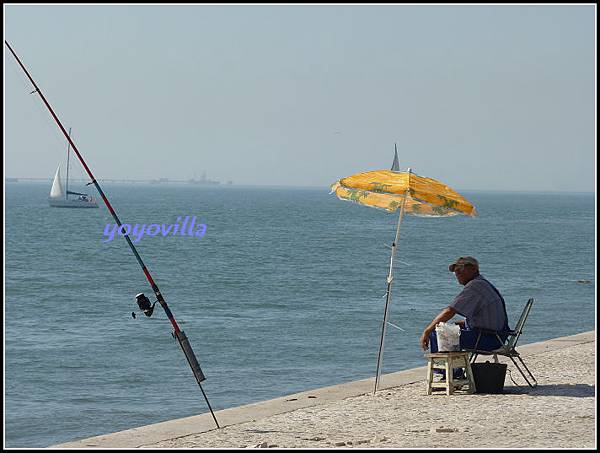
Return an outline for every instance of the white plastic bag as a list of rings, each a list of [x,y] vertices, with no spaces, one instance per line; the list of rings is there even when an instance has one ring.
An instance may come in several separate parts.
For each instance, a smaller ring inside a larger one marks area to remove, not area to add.
[[[436,331],[438,350],[439,352],[460,351],[460,326],[455,324],[449,324],[442,322],[437,324],[435,329]]]

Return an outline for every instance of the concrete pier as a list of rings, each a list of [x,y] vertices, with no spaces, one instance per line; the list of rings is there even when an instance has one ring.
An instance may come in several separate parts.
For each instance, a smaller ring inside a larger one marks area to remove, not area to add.
[[[56,448],[238,448],[247,447],[312,448],[366,447],[377,448],[592,448],[596,446],[595,405],[595,331],[516,347],[540,385],[533,389],[529,388],[510,360],[500,360],[508,365],[504,394],[494,395],[456,393],[450,396],[439,393],[427,396],[425,390],[426,366],[382,375],[379,391],[373,396],[374,378],[331,386],[215,412],[221,428],[217,430],[210,413],[155,424],[52,446]],[[510,377],[519,385],[514,385]]]

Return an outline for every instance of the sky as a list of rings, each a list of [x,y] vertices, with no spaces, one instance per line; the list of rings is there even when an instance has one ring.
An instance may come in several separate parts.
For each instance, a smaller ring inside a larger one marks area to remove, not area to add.
[[[401,168],[410,168],[417,174],[437,179],[458,190],[596,191],[596,7],[591,4],[569,5],[290,5],[158,5],[76,5],[4,4],[4,38],[15,50],[67,129],[72,127],[75,144],[99,181],[103,178],[172,179],[207,178],[243,184],[327,187],[338,179],[358,172],[391,168],[396,143]],[[52,177],[59,162],[66,162],[66,141],[8,50],[4,45],[4,151],[5,177]],[[71,162],[71,171],[82,178],[83,170]]]

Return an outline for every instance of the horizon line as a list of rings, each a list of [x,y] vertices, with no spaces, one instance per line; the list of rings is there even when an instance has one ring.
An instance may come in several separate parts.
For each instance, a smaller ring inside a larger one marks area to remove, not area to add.
[[[474,188],[461,188],[456,191],[463,192],[497,192],[520,193],[524,192],[531,193],[570,193],[595,194],[596,190],[560,189],[506,189],[494,188],[490,189]],[[331,184],[321,185],[276,184],[258,183],[237,183],[229,182],[219,182],[219,184],[206,184],[207,187],[217,188],[220,187],[270,187],[319,189],[317,188],[329,188]],[[198,185],[190,183],[186,180],[167,180],[160,181],[161,178],[151,179],[140,179],[136,180],[123,178],[103,178],[105,183],[112,184],[148,184],[165,186],[170,184],[183,185],[188,185],[194,187],[198,187]],[[36,183],[48,181],[52,181],[52,178],[11,177],[5,176],[4,184],[24,181],[25,182]],[[77,179],[73,181],[81,182],[86,181],[86,179]],[[103,181],[98,178],[99,183]]]

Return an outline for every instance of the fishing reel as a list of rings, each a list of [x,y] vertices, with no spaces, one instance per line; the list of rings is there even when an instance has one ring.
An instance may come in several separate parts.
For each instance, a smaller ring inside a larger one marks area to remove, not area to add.
[[[140,293],[135,296],[136,297],[136,301],[140,309],[147,317],[151,317],[153,313],[154,307],[157,301],[155,301],[151,306],[150,300],[142,293]],[[135,318],[135,312],[132,312],[132,317]]]

